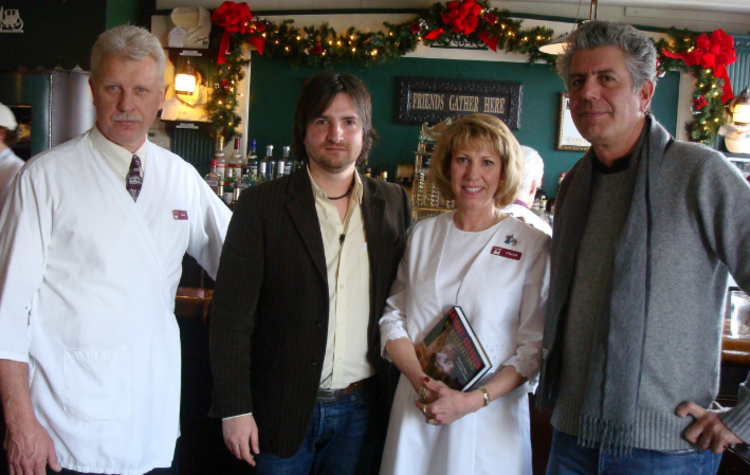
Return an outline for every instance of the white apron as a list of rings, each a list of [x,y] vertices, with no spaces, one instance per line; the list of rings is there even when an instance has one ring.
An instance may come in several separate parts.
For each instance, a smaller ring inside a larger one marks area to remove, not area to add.
[[[442,310],[449,305],[461,306],[492,362],[494,368],[477,385],[493,378],[504,366],[514,365],[521,374],[532,379],[538,373],[544,313],[546,305],[549,267],[548,250],[549,237],[511,217],[503,220],[464,276],[454,301],[436,286],[441,266],[452,265],[442,258],[448,226],[453,226],[453,213],[446,213],[436,218],[419,223],[412,235],[381,324],[381,342],[405,336],[413,342],[420,342],[442,315]],[[426,424],[424,416],[413,403],[418,397],[408,380],[401,376],[392,408],[380,475],[405,474],[531,474],[531,458],[528,397],[529,385],[524,385],[475,413],[469,414],[448,426],[435,427]],[[522,254],[518,260],[498,255],[498,247]],[[506,243],[509,235],[518,242],[514,245]]]

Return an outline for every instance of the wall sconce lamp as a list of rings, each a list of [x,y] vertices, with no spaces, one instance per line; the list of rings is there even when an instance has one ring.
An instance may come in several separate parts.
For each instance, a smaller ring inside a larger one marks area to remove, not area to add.
[[[727,151],[734,154],[750,154],[750,88],[746,87],[740,94],[733,99],[728,108],[728,111],[732,118],[732,122],[721,126],[717,134],[723,139],[723,148],[719,140],[719,149]]]
[[[546,44],[538,49],[543,53],[554,55],[559,55],[564,53],[569,41],[570,36],[572,32]],[[594,20],[598,18],[597,7],[598,0],[591,0],[590,13],[590,17],[588,21]],[[574,23],[573,30],[578,27],[578,15],[580,12],[580,7],[583,0],[579,0],[578,11]]]
[[[190,62],[189,57],[186,64],[177,75],[175,79],[175,93],[180,94],[190,95],[195,92],[197,84],[196,73],[194,68]]]
[[[746,87],[738,96],[734,98],[730,105],[730,111],[732,114],[732,121],[735,125],[742,126],[746,126],[750,125],[750,87]]]

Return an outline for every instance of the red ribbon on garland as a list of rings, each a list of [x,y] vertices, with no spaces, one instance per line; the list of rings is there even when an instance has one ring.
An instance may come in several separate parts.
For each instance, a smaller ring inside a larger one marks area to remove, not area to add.
[[[676,59],[682,59],[689,66],[698,65],[703,68],[713,68],[714,75],[724,81],[721,102],[725,103],[734,98],[734,96],[726,67],[736,61],[734,42],[733,37],[725,33],[721,28],[713,32],[710,37],[704,33],[697,38],[695,47],[684,53],[672,52],[664,48],[664,55]]]
[[[483,42],[491,49],[495,52],[497,52],[497,43],[498,39],[495,37],[490,37],[485,29],[478,34],[478,38]]]
[[[437,28],[439,29],[434,30],[426,35],[425,34],[425,39],[429,40],[433,40],[437,39],[440,35],[444,33],[444,30],[441,28]]]
[[[254,35],[265,30],[265,25],[261,22],[257,21],[253,21],[253,16],[247,3],[237,3],[230,1],[226,1],[212,13],[212,22],[224,28],[224,31],[220,42],[219,55],[217,62],[220,65],[225,62],[225,56],[229,47],[231,33],[250,34],[247,38],[248,42],[257,48],[261,55],[266,40],[261,36]]]

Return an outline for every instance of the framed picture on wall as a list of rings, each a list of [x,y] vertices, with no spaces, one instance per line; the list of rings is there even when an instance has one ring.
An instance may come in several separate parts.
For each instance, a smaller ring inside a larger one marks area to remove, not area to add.
[[[559,124],[556,149],[567,151],[587,151],[590,146],[589,142],[581,136],[573,122],[570,109],[569,97],[567,93],[560,93],[559,116]]]

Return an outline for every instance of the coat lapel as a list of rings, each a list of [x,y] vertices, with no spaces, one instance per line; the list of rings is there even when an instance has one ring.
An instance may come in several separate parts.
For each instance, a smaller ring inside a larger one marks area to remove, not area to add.
[[[302,169],[292,175],[287,189],[290,199],[285,205],[291,219],[307,249],[317,269],[325,281],[327,281],[327,271],[324,248],[312,188],[306,169]]]

